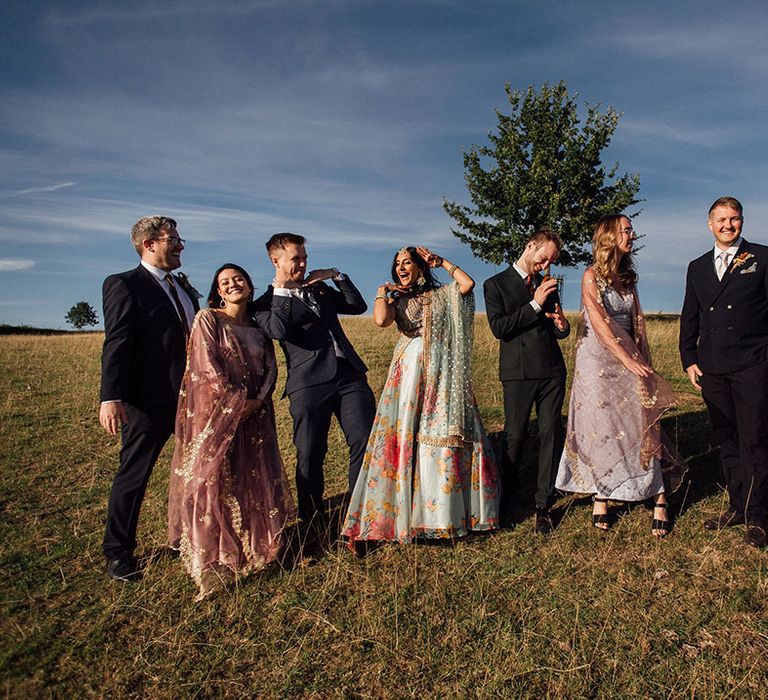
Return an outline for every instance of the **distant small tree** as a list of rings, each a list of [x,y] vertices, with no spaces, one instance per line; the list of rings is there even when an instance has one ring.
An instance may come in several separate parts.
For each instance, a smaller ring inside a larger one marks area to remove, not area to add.
[[[64,319],[73,326],[77,331],[86,326],[95,326],[98,322],[97,314],[90,304],[85,301],[80,301],[71,307]]]
[[[572,266],[591,260],[590,245],[594,225],[602,215],[621,212],[638,203],[639,175],[626,173],[614,180],[618,163],[606,170],[600,157],[618,124],[620,114],[610,107],[602,114],[598,106],[587,105],[587,119],[582,126],[577,115],[576,93],[571,97],[563,81],[551,87],[545,82],[538,93],[532,85],[523,93],[505,86],[511,111],[509,115],[496,111],[498,122],[497,132],[489,132],[489,146],[474,145],[463,157],[465,176],[472,207],[444,200],[443,208],[460,226],[452,231],[455,236],[470,246],[475,256],[495,264],[512,261],[519,256],[529,235],[544,226],[559,233],[565,243],[558,264]]]

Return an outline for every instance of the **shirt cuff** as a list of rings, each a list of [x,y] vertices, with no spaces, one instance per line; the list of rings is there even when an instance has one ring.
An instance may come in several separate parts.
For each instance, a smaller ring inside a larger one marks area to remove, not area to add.
[[[121,399],[112,399],[110,400],[102,400],[101,403],[102,405],[112,403],[121,403]]]
[[[530,304],[537,314],[542,310],[542,307],[533,299],[529,302]]]
[[[290,291],[288,288],[273,288],[273,296],[276,296],[287,297],[291,296]]]

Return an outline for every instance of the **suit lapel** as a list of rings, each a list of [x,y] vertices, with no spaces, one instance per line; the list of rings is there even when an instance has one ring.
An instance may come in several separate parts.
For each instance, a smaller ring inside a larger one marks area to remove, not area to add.
[[[507,281],[510,291],[519,298],[520,297],[530,298],[530,296],[528,288],[523,279],[513,266],[509,265],[507,272]]]
[[[717,280],[717,276],[715,272],[714,278],[718,286],[714,295],[709,304],[711,306],[728,286],[734,278],[734,272],[737,268],[735,266],[736,261],[739,256],[745,253],[749,253],[749,243],[743,238],[741,244],[739,247],[723,277],[721,280]],[[709,266],[714,270],[714,265]]]

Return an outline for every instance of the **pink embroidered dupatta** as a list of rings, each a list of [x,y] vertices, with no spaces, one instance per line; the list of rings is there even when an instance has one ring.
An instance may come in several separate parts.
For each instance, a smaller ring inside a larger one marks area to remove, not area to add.
[[[278,448],[271,395],[276,377],[275,357],[271,341],[257,328],[239,329],[227,316],[207,308],[197,315],[190,334],[187,364],[179,399],[169,493],[169,546],[180,550],[184,566],[200,588],[200,598],[210,589],[205,575],[213,580],[225,570],[243,575],[260,568],[277,556],[281,548],[284,526],[293,513],[293,505]],[[247,398],[262,398],[265,407],[242,420]]]

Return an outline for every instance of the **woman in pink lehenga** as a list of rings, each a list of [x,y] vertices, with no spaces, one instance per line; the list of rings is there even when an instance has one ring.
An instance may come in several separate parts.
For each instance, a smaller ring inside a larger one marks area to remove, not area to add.
[[[640,307],[636,286],[637,278],[631,255],[635,235],[629,219],[623,215],[608,215],[598,222],[593,239],[593,264],[584,273],[582,281],[582,310],[579,326],[565,446],[557,473],[556,487],[563,491],[591,494],[594,502],[593,525],[602,530],[609,529],[608,500],[635,502],[653,498],[654,510],[651,529],[654,536],[664,538],[670,531],[666,496],[679,487],[687,467],[669,442],[660,427],[661,416],[676,402],[673,390],[652,368],[644,316]]]
[[[187,364],[179,399],[169,493],[169,546],[180,551],[185,568],[198,586],[200,601],[224,574],[245,575],[263,567],[281,552],[284,528],[293,515],[293,505],[278,448],[271,396],[277,375],[272,341],[249,319],[247,309],[254,287],[247,272],[235,264],[226,264],[215,273],[207,308],[197,313],[189,339]]]

